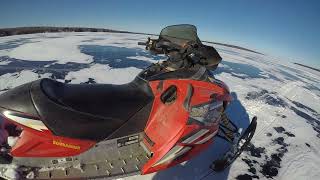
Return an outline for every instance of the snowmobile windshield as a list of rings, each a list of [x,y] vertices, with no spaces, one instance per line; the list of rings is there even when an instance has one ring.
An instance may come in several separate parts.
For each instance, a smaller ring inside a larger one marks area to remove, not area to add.
[[[163,29],[160,34],[160,38],[166,39],[174,43],[179,44],[184,43],[190,41],[201,42],[198,37],[197,34],[197,29],[195,26],[187,24],[183,24],[181,25],[175,25],[169,26]]]

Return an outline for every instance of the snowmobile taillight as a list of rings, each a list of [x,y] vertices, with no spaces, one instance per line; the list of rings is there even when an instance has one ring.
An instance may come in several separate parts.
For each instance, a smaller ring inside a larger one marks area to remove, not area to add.
[[[9,119],[9,120],[22,125],[39,131],[48,130],[48,129],[44,124],[39,118],[24,114],[16,112],[10,111],[4,111],[3,114],[5,117],[5,118]]]
[[[190,113],[189,116],[188,124],[199,123],[202,125],[206,126],[210,126],[217,122],[221,117],[223,110],[223,101],[211,101],[211,102],[198,105],[191,107]]]

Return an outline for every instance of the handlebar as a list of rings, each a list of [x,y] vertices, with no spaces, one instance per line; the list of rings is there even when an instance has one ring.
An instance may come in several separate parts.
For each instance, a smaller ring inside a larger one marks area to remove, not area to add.
[[[148,44],[145,42],[138,42],[138,45],[146,46]]]
[[[150,36],[146,42],[138,42],[138,46],[139,45],[145,46],[145,49],[151,51],[153,53],[158,54],[162,54],[162,49],[158,47],[157,46],[158,40],[156,39],[151,39]]]
[[[192,67],[196,65],[204,66],[210,68],[216,68],[218,63],[221,61],[221,58],[217,52],[213,47],[205,45],[198,41],[189,41],[185,43],[164,38],[154,39],[148,38],[147,42],[138,42],[138,45],[142,45],[146,47],[144,48],[149,51],[153,54],[164,54],[168,56],[167,63],[166,65],[169,66],[173,65],[174,66],[188,67]]]
[[[200,56],[193,53],[192,53],[188,55],[189,59],[190,59],[192,64],[196,64],[200,62],[201,60]]]
[[[177,58],[185,58],[192,64],[197,64],[201,62],[201,56],[198,55],[200,54],[195,51],[198,51],[194,49],[195,45],[191,44],[187,46],[183,47],[166,40],[159,40],[148,38],[149,39],[145,42],[138,42],[138,45],[141,45],[146,47],[146,50],[148,50],[152,52],[152,53],[161,54],[166,54],[175,51],[176,51],[182,55]]]

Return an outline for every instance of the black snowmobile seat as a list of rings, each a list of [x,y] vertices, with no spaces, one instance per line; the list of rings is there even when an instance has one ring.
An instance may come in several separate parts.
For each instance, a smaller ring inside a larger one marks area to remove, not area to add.
[[[67,84],[56,81],[49,79],[43,79],[40,83],[41,88],[46,95],[53,101],[59,104],[68,108],[93,115],[99,117],[108,118],[112,117],[113,119],[126,120],[131,116],[139,109],[143,107],[150,98],[150,94],[148,85],[145,84],[143,80],[136,80],[128,84],[121,85],[103,84]]]
[[[22,112],[39,117],[43,122],[55,135],[73,138],[93,140],[97,141],[105,139],[127,122],[132,117],[144,107],[153,102],[153,94],[147,81],[137,78],[130,83],[121,85],[103,84],[67,84],[49,79],[42,79],[20,86],[1,95],[0,96],[0,107]],[[133,121],[133,126],[140,123]]]
[[[148,83],[141,79],[137,78],[130,83],[122,85],[102,84],[67,84],[49,79],[42,79],[41,81],[33,83],[31,91],[31,95],[35,106],[44,123],[57,135],[77,138],[81,138],[97,140],[104,139],[128,120],[137,112],[149,103],[153,99],[153,95]]]

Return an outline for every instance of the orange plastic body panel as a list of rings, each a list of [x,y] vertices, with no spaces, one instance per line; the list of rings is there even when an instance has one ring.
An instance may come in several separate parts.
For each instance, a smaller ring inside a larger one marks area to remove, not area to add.
[[[184,103],[187,96],[188,88],[191,84],[193,88],[193,92],[191,96],[190,107],[212,101],[212,94],[215,94],[219,100],[227,102],[231,100],[229,93],[225,85],[219,86],[215,84],[201,81],[191,80],[164,80],[163,82],[155,81],[150,82],[150,85],[154,94],[154,104],[147,124],[145,130],[146,134],[154,144],[153,146],[144,141],[153,155],[146,164],[142,167],[142,174],[146,174],[168,168],[187,160],[190,159],[209,146],[212,142],[212,139],[203,144],[181,144],[180,142],[183,137],[193,132],[198,131],[201,129],[208,129],[208,132],[193,143],[195,143],[200,140],[213,133],[217,133],[219,126],[219,121],[209,126],[201,126],[197,124],[186,125],[189,117],[189,109],[185,108]],[[193,147],[185,155],[177,160],[155,166],[154,166],[166,153],[172,149],[176,145],[180,145]],[[172,104],[164,104],[160,99],[161,94],[169,87],[173,85],[177,86],[177,98]],[[163,88],[159,90],[159,83],[162,83]]]
[[[19,157],[62,157],[73,156],[78,155],[86,151],[96,144],[96,142],[88,140],[84,140],[55,136],[51,131],[47,130],[41,130],[43,131],[36,130],[26,126],[22,125],[7,118],[4,119],[9,122],[15,124],[23,129],[23,130],[14,146],[12,148],[10,152],[12,156]]]

